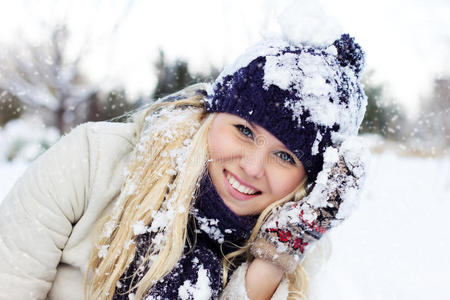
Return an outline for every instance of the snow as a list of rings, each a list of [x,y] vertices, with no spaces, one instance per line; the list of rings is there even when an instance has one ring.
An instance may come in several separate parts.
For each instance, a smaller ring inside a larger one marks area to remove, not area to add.
[[[234,73],[241,68],[246,66],[252,61],[256,58],[260,56],[272,56],[276,55],[279,51],[279,49],[288,47],[289,45],[287,41],[272,39],[267,39],[269,40],[264,40],[250,47],[232,63],[224,67],[223,71],[219,75],[216,80],[217,83],[220,83],[226,76]],[[209,95],[213,94],[211,87],[207,91]]]
[[[15,119],[8,122],[0,132],[0,159],[28,162],[34,160],[50,146],[59,139],[59,133],[55,128],[49,127],[45,127],[42,122],[36,119]]]
[[[147,227],[141,219],[140,221],[136,222],[133,226],[133,231],[134,235],[138,235],[143,234],[147,232]]]
[[[199,122],[195,121],[194,117],[197,112],[195,109],[184,109],[183,112],[175,111],[172,106],[168,108],[162,108],[161,110],[146,117],[144,126],[140,140],[136,147],[137,149],[137,157],[142,160],[147,152],[149,136],[153,136],[157,132],[158,139],[165,144],[171,142],[178,134],[179,126],[187,126],[190,130],[189,134],[192,136],[198,129],[200,126]],[[191,147],[192,139],[188,137],[184,139],[183,144],[180,148],[170,150],[169,152],[163,151],[161,155],[163,157],[170,157],[172,166],[164,172],[172,176],[184,171],[189,148]],[[161,118],[164,118],[164,122],[160,122]]]
[[[281,53],[277,56],[271,56],[266,58],[266,63],[264,69],[264,82],[265,87],[272,85],[278,86],[281,89],[296,91],[297,98],[303,100],[287,99],[284,106],[292,111],[294,116],[302,116],[306,110],[310,115],[307,119],[307,121],[331,128],[335,123],[339,124],[339,135],[352,135],[356,134],[365,112],[365,109],[360,109],[360,105],[365,108],[366,99],[360,99],[357,88],[354,84],[358,82],[352,70],[348,67],[338,67],[335,56],[325,56],[319,52],[310,53],[304,51],[308,48],[303,48],[303,52],[299,55],[288,53]],[[340,103],[339,98],[339,85],[348,84],[348,89],[349,95],[347,99],[347,103]],[[341,79],[346,77],[350,80],[346,83]],[[333,136],[333,141],[339,137]],[[333,45],[327,48],[335,48]],[[297,117],[300,123],[301,119]],[[329,101],[331,98],[333,102]]]
[[[0,203],[6,196],[9,190],[14,184],[17,179],[23,174],[28,166],[28,163],[23,161],[17,162],[7,162],[0,159]]]
[[[291,77],[300,77],[303,73],[296,67],[297,63],[296,59],[298,55],[291,53],[286,53],[279,56],[267,56],[264,70],[264,88],[268,89],[270,85],[275,85],[284,90],[291,88]]]
[[[321,281],[313,280],[313,299],[393,299],[447,299],[450,292],[448,281],[450,274],[450,225],[448,213],[450,209],[450,158],[431,158],[399,157],[391,152],[373,156],[359,208],[349,219],[331,232],[332,253],[319,276]]]
[[[358,208],[349,219],[328,233],[332,246],[329,259],[311,281],[311,299],[360,300],[392,300],[403,299],[414,300],[425,299],[442,300],[447,299],[450,292],[448,281],[450,274],[450,218],[447,214],[450,210],[450,157],[426,158],[400,156],[390,151],[372,155],[361,201]],[[24,165],[2,161],[0,165],[0,200],[4,197],[16,178],[23,172]],[[379,140],[375,141],[370,137],[371,143],[380,144]]]
[[[208,234],[208,236],[216,240],[221,244],[224,242],[224,235],[216,225],[218,225],[219,220],[215,219],[209,219],[205,217],[201,217],[197,215],[196,216],[196,221],[197,219],[199,229],[204,232]]]
[[[167,228],[172,221],[175,216],[174,211],[172,210],[161,210],[163,211],[152,212],[152,216],[153,218],[149,228],[148,229],[149,232],[157,232],[162,229]]]
[[[336,51],[326,47],[332,44],[343,33],[336,19],[326,14],[319,2],[315,1],[301,0],[297,0],[288,5],[283,12],[279,15],[277,20],[281,30],[276,33],[268,33],[263,41],[249,48],[231,64],[225,67],[219,76],[217,82],[221,82],[222,79],[228,75],[232,74],[239,69],[246,66],[253,60],[259,56],[268,56],[268,63],[270,66],[276,61],[269,61],[277,55],[279,49],[286,48],[290,45],[303,46],[313,46],[327,48],[326,52],[335,56]],[[274,79],[278,80],[281,88],[286,89],[289,83],[283,74],[277,74],[273,73],[271,78],[267,78],[268,85]],[[292,61],[296,56],[289,54],[284,56],[284,59]],[[285,68],[279,68],[277,73],[285,73],[291,71]],[[210,89],[207,93],[213,95]],[[279,81],[284,80],[284,85]]]
[[[9,189],[13,185],[17,178],[23,174],[30,162],[37,158],[47,148],[59,139],[59,134],[56,129],[50,127],[46,127],[36,119],[16,119],[8,122],[0,131],[0,202],[6,195]]]
[[[99,249],[98,253],[98,257],[101,258],[102,258],[106,257],[109,246],[110,245],[102,245]]]
[[[212,295],[210,285],[210,280],[208,276],[208,272],[201,263],[199,266],[198,276],[196,284],[194,284],[189,280],[184,281],[182,286],[179,287],[178,292],[180,299],[185,300],[206,300],[210,299]],[[198,259],[194,258],[193,263],[194,265],[198,265]]]
[[[339,38],[342,32],[340,25],[337,20],[326,14],[326,13],[320,5],[318,1],[302,0],[296,0],[291,3],[278,17],[277,21],[280,26],[282,34],[285,39],[297,44],[304,43],[315,46],[322,46],[331,44],[334,41]]]
[[[107,238],[111,236],[112,233],[116,227],[116,222],[111,220],[105,223],[102,236]]]
[[[125,242],[124,249],[128,250],[130,246],[131,245],[135,243],[135,241],[133,240],[127,240],[129,241]]]

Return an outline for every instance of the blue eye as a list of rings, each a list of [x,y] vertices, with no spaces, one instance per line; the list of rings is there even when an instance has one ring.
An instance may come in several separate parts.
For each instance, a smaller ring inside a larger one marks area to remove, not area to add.
[[[237,125],[234,125],[241,133],[242,134],[247,137],[253,139],[254,137],[252,130],[245,126],[240,124],[235,124]]]
[[[276,155],[285,162],[287,162],[293,165],[295,165],[296,164],[294,159],[291,155],[286,152],[282,151],[278,152],[277,151]]]

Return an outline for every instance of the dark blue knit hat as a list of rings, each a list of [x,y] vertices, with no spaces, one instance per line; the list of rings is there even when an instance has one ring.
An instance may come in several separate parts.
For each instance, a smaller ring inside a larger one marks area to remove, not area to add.
[[[213,84],[208,94],[206,105],[206,112],[224,112],[234,114],[263,127],[275,136],[298,157],[305,169],[310,182],[315,180],[323,165],[323,153],[328,146],[337,146],[349,135],[356,135],[365,113],[367,99],[359,80],[364,61],[364,53],[358,44],[347,33],[330,45],[317,46],[305,43],[294,45],[282,40],[265,41],[252,47],[233,64],[225,68]]]

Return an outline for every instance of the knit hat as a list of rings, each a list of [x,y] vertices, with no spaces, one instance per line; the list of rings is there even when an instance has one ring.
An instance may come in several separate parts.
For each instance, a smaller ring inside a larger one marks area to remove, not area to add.
[[[270,40],[259,43],[249,49],[231,65],[225,68],[212,85],[209,91],[205,105],[208,112],[224,112],[236,115],[263,127],[284,143],[287,148],[295,154],[302,163],[308,176],[310,182],[315,180],[323,165],[323,154],[328,146],[338,146],[348,135],[356,135],[365,113],[367,102],[360,80],[361,71],[364,64],[364,53],[359,45],[348,34],[344,34],[332,44],[322,45],[304,43],[292,44],[283,40]]]

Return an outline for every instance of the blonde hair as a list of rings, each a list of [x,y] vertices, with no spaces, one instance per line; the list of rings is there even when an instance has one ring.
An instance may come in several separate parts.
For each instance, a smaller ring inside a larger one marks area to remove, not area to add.
[[[187,239],[187,226],[190,210],[200,180],[207,168],[208,155],[207,142],[209,127],[216,114],[205,113],[202,93],[188,98],[171,102],[159,102],[133,113],[133,120],[140,129],[140,135],[129,165],[127,175],[121,189],[121,193],[110,216],[105,220],[104,231],[93,250],[89,260],[89,268],[85,278],[85,292],[88,299],[112,299],[118,281],[134,258],[136,247],[134,243],[135,234],[133,228],[137,224],[148,226],[161,243],[149,248],[141,264],[149,266],[144,275],[138,282],[134,283],[137,272],[132,278],[132,285],[129,292],[136,287],[135,299],[141,299],[152,286],[171,271],[181,256]],[[229,269],[235,258],[248,253],[249,248],[264,221],[270,216],[272,209],[285,202],[294,199],[299,201],[305,194],[305,179],[292,193],[267,207],[260,215],[248,241],[244,247],[228,255],[223,259],[224,273],[223,285],[225,285]],[[300,265],[296,271],[288,277],[290,284],[290,295],[288,299],[299,299],[306,287],[307,277]],[[170,222],[164,226],[153,226],[152,222],[162,215],[172,211]],[[173,159],[171,154],[184,147],[185,151],[181,166],[176,166],[180,159]],[[167,132],[167,128],[171,128],[172,132]]]

